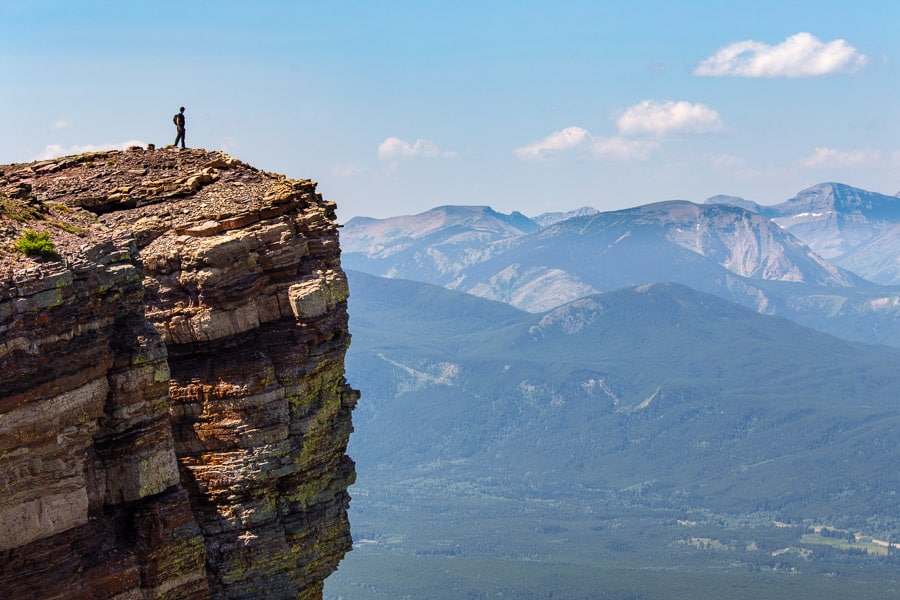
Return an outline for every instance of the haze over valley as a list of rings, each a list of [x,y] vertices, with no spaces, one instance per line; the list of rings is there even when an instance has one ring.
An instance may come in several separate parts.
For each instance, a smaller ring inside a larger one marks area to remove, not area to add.
[[[899,262],[900,246],[885,245],[886,234],[900,223],[900,199],[832,183],[814,186],[779,205],[760,207],[733,197],[712,198],[703,205],[674,200],[609,213],[590,209],[531,218],[476,206],[441,206],[417,215],[383,219],[353,218],[342,230],[343,262],[350,278],[352,343],[347,372],[369,391],[357,411],[350,449],[360,471],[357,488],[365,498],[351,509],[358,545],[328,584],[339,593],[368,578],[381,593],[399,593],[401,587],[376,576],[377,565],[390,564],[405,588],[447,599],[488,589],[529,598],[564,589],[564,597],[599,597],[589,590],[600,581],[612,590],[606,597],[673,597],[661,590],[690,589],[702,567],[722,569],[689,597],[779,597],[812,597],[823,592],[878,598],[897,586],[887,549],[899,524],[896,434],[900,431],[900,332],[896,329],[898,288],[864,278],[874,272],[865,264],[856,272],[837,264],[880,243],[882,263]],[[643,579],[634,573],[644,565],[678,565],[674,573]],[[498,574],[490,586],[449,564]],[[786,586],[785,573],[801,573],[802,595]],[[572,570],[565,586],[553,587],[551,573]],[[390,515],[411,513],[413,525],[400,526]],[[436,583],[411,583],[422,570]],[[842,572],[844,588],[834,588],[833,572]],[[732,585],[746,586],[747,596],[733,592]]]

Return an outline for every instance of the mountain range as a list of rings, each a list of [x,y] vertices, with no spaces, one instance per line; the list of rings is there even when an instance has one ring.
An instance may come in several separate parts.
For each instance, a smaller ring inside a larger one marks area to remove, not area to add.
[[[562,490],[609,489],[620,491],[640,486],[642,494],[681,509],[703,507],[721,512],[773,511],[798,518],[853,518],[858,524],[875,514],[888,517],[900,511],[900,475],[893,467],[900,454],[893,440],[899,430],[900,350],[848,342],[677,284],[651,284],[585,297],[539,315],[427,284],[380,278],[348,270],[352,293],[350,308],[353,343],[347,358],[348,373],[357,381],[365,381],[369,398],[355,413],[354,455],[365,478],[402,481],[440,464],[443,486],[457,480],[482,482],[497,493],[560,495]]]
[[[892,558],[876,559],[900,533],[900,476],[897,472],[900,378],[900,289],[872,281],[816,247],[843,248],[842,258],[856,254],[891,228],[891,198],[824,184],[777,209],[726,196],[701,204],[673,200],[612,212],[584,209],[529,218],[475,206],[445,206],[398,219],[352,219],[342,229],[342,259],[350,285],[348,309],[353,340],[346,358],[347,378],[362,390],[348,452],[358,464],[351,519],[357,546],[330,581],[331,598],[430,597],[603,598],[888,598],[900,588]],[[842,214],[813,228],[794,228],[828,210]],[[832,209],[809,203],[831,191]]]
[[[900,346],[900,288],[866,279],[876,267],[883,273],[900,258],[900,242],[889,248],[893,227],[900,227],[900,199],[835,184],[821,184],[780,205],[764,207],[737,198],[717,197],[704,204],[673,200],[606,213],[583,208],[570,215],[556,213],[530,220],[518,213],[503,215],[485,207],[439,207],[418,215],[379,220],[354,218],[346,223],[342,235],[343,263],[349,268],[384,277],[413,279],[504,302],[530,312],[542,312],[591,294],[652,282],[675,282],[736,302],[762,313],[786,317],[802,324],[853,340]],[[853,266],[875,252],[878,265]],[[836,247],[844,251],[828,261],[816,248],[833,255]]]

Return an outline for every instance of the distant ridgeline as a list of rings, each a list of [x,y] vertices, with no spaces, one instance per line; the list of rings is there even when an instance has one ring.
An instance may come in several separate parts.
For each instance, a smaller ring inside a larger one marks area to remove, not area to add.
[[[895,521],[900,513],[900,473],[891,466],[900,458],[900,448],[890,440],[900,431],[900,350],[849,342],[753,311],[677,284],[654,284],[587,297],[539,315],[421,283],[377,278],[349,270],[353,294],[350,305],[354,342],[346,363],[354,380],[366,381],[367,408],[356,415],[357,432],[352,441],[366,481],[379,468],[380,477],[404,479],[429,464],[448,464],[461,480],[487,481],[511,494],[539,490],[550,496],[589,494],[586,489],[622,490],[643,483],[643,495],[670,506],[710,508],[723,513],[770,512],[797,519],[851,518],[859,528],[872,516]]]
[[[341,265],[334,205],[316,193],[316,183],[262,172],[220,152],[130,149],[0,167],[0,589],[8,598],[321,598],[322,583],[350,547],[347,488],[355,478],[353,463],[345,454],[357,394],[344,379],[344,356],[349,344],[346,304],[348,287]]]
[[[715,197],[707,204],[671,201],[604,213],[584,209],[568,214],[543,215],[531,220],[519,214],[503,215],[484,207],[444,206],[418,215],[379,220],[354,217],[342,231],[344,267],[375,275],[432,283],[539,313],[591,294],[655,282],[680,283],[770,315],[782,316],[804,325],[852,340],[900,346],[900,198],[867,192],[839,184],[823,184],[801,192],[796,198],[769,208],[731,197]]]

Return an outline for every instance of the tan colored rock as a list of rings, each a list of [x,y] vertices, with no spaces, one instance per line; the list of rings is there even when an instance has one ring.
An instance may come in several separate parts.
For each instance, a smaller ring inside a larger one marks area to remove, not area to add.
[[[206,237],[214,235],[222,229],[218,221],[210,220],[198,225],[181,230],[184,234],[197,237]]]
[[[12,552],[0,566],[0,588],[11,597],[46,598],[68,597],[76,589],[84,597],[128,597],[162,588],[179,597],[208,597],[203,540],[181,485],[169,422],[168,372],[165,349],[144,317],[140,269],[136,248],[107,234],[106,240],[91,238],[93,243],[65,244],[66,260],[28,268],[0,298],[0,342],[8,349],[0,357],[0,545]],[[164,533],[136,516],[149,510],[174,524]],[[176,559],[153,559],[143,545],[168,546]],[[106,564],[99,559],[110,554],[105,548],[118,548],[115,558]],[[162,567],[171,572],[161,580],[156,575]],[[42,575],[50,564],[53,576]],[[43,300],[53,291],[53,302]]]
[[[288,291],[289,300],[294,314],[298,319],[303,319],[319,317],[335,307],[339,302],[345,302],[349,294],[348,284],[345,276],[332,271],[325,273],[318,272],[315,276],[291,286]]]
[[[315,192],[316,183],[261,172],[223,154],[195,150],[99,152],[0,171],[26,215],[40,213],[70,226],[49,229],[60,259],[37,259],[16,253],[10,243],[26,227],[46,227],[42,222],[5,219],[0,224],[0,498],[0,549],[9,560],[0,564],[0,588],[11,598],[223,598],[322,598],[322,583],[350,548],[347,487],[354,481],[353,463],[345,454],[357,394],[344,380],[343,357],[349,343],[346,308],[347,284],[341,267],[334,207]]]

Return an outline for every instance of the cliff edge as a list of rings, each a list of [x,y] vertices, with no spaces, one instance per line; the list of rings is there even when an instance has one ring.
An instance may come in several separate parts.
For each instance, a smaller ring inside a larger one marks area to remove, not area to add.
[[[349,344],[346,305],[348,286],[341,265],[334,205],[316,193],[316,183],[260,171],[224,154],[201,150],[139,149],[93,153],[34,163],[0,166],[0,591],[10,598],[321,598],[323,582],[352,545],[346,511],[355,467],[345,453],[357,394],[344,379],[344,356]]]

